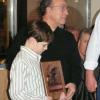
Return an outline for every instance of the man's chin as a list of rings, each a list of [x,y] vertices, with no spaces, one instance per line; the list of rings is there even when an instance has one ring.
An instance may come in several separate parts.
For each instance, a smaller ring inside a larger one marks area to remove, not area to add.
[[[65,25],[66,21],[62,21],[61,24],[61,25]]]

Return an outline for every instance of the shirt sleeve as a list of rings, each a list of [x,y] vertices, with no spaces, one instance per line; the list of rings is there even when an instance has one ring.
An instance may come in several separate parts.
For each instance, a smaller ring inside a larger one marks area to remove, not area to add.
[[[97,17],[93,31],[91,36],[89,42],[86,53],[86,58],[84,64],[85,69],[93,70],[97,67],[98,63],[98,59],[100,54],[100,43],[99,45],[100,41],[100,12],[99,15]]]
[[[26,76],[27,74],[27,68],[25,64],[21,62],[18,62],[14,64],[13,65],[11,69],[10,76],[11,81],[10,82],[10,86],[9,93],[12,100],[47,100],[45,98],[47,97],[43,96],[34,95],[34,92],[33,94],[34,91],[28,91],[27,88],[26,90],[24,86],[25,82],[25,77],[28,77]]]

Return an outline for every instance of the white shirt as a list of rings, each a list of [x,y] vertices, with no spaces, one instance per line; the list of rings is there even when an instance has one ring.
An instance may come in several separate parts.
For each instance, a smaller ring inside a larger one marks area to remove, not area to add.
[[[23,46],[21,46],[21,50],[20,51],[15,58],[12,64],[10,74],[10,83],[9,92],[11,99],[12,100],[45,100],[45,92],[43,83],[42,76],[40,68],[40,58],[42,57],[31,50]]]
[[[98,63],[98,59],[100,54],[100,12],[98,16],[97,16],[94,28],[89,42],[86,53],[86,58],[84,64],[85,69],[93,70],[97,67]]]

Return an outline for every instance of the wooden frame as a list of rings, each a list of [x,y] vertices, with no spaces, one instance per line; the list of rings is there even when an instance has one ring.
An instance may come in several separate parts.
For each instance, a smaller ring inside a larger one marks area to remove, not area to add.
[[[63,76],[62,69],[60,61],[44,61],[46,62],[41,62],[41,68],[44,82],[46,95],[50,96],[54,99],[52,100],[58,100],[61,92],[66,90],[65,89],[64,87],[65,85]]]

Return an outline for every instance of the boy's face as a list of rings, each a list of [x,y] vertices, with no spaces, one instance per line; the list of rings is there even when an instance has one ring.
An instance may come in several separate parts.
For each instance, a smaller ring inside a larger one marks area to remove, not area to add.
[[[48,42],[38,42],[37,49],[38,49],[37,52],[39,54],[43,53],[46,49],[47,51],[48,46]]]
[[[46,49],[47,51],[48,46],[48,42],[42,41],[44,42],[38,42],[36,41],[33,48],[34,50],[32,51],[34,51],[38,54],[42,54]]]

